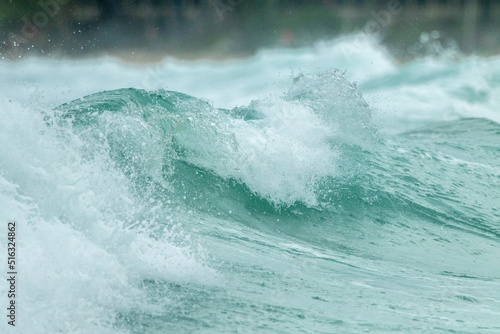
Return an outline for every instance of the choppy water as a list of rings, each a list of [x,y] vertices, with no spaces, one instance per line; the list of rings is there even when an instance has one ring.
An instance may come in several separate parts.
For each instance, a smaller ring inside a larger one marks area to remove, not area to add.
[[[384,51],[365,40],[362,52],[345,56],[342,39],[298,50],[268,50],[248,59],[221,62],[168,60],[158,65],[137,66],[110,59],[79,61],[34,59],[0,64],[0,221],[18,221],[19,287],[17,328],[13,330],[2,321],[2,332],[31,333],[310,333],[409,332],[500,333],[500,58],[423,59],[399,66]],[[1,284],[0,295],[6,304],[6,284]],[[6,251],[6,238],[3,231],[0,246]]]

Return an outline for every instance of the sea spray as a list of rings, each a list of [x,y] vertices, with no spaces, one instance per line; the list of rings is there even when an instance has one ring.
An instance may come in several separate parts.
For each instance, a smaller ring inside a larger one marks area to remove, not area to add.
[[[143,68],[108,59],[74,61],[29,59],[15,64],[1,62],[0,159],[0,220],[18,222],[19,271],[16,330],[29,333],[78,333],[301,332],[469,332],[498,331],[499,311],[498,251],[500,186],[498,99],[500,63],[498,58],[423,59],[398,66],[384,51],[367,41],[362,52],[346,60],[339,45],[351,36],[307,48],[263,50],[254,57],[223,62],[169,60]],[[5,285],[0,285],[0,294],[7,297]],[[0,245],[7,249],[3,236]]]
[[[16,103],[6,103],[2,116],[1,135],[1,219],[6,221],[15,219],[18,224],[19,270],[19,313],[16,329],[32,333],[93,331],[103,333],[114,333],[113,324],[118,313],[136,308],[157,312],[158,308],[150,304],[147,297],[140,289],[140,280],[153,279],[180,281],[197,281],[198,273],[203,272],[204,285],[217,275],[205,266],[203,258],[177,230],[176,223],[171,221],[167,210],[158,210],[161,205],[152,203],[146,198],[138,198],[129,181],[106,155],[96,155],[89,160],[80,137],[73,135],[71,127],[48,126],[43,114],[36,114]]]

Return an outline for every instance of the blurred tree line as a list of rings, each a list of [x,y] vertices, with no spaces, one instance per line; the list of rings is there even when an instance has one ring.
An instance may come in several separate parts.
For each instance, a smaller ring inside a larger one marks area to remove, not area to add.
[[[166,54],[191,57],[231,55],[244,55],[253,52],[261,47],[277,45],[300,46],[318,39],[331,38],[340,34],[358,31],[367,34],[372,34],[405,57],[412,44],[419,40],[423,32],[439,31],[440,35],[455,40],[465,49],[491,53],[499,51],[499,33],[500,3],[492,0],[252,0],[11,0],[3,0],[0,4],[0,55],[5,58],[16,58],[28,54],[80,56],[108,53],[123,55],[150,53],[161,55]]]

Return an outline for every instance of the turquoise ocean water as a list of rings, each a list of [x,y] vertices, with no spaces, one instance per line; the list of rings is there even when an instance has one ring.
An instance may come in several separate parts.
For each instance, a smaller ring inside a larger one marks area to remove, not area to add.
[[[500,333],[500,58],[460,57],[425,58],[400,65],[371,41],[357,39],[356,52],[345,52],[351,36],[296,50],[278,49],[264,50],[249,58],[221,61],[185,61],[170,59],[156,65],[135,65],[108,58],[92,60],[62,60],[30,59],[0,64],[0,218],[5,226],[0,244],[6,250],[7,221],[18,221],[18,308],[16,329],[1,321],[1,333]],[[7,285],[0,284],[1,300],[7,305]],[[6,251],[1,252],[2,263],[6,263]]]

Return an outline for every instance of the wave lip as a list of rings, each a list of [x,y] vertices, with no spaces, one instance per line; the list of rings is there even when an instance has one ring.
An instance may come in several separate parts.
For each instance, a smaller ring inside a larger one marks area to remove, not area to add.
[[[289,206],[297,202],[312,206],[318,205],[317,188],[324,179],[336,176],[339,143],[361,143],[370,132],[370,111],[366,103],[353,85],[348,82],[340,71],[328,71],[317,75],[297,77],[290,91],[282,97],[272,97],[254,101],[248,106],[228,110],[215,108],[209,103],[181,93],[166,91],[149,92],[132,89],[98,93],[59,107],[63,118],[71,118],[76,131],[85,137],[93,146],[108,147],[117,164],[131,175],[145,174],[161,183],[161,176],[167,179],[173,174],[173,160],[182,161],[209,171],[224,179],[232,179],[242,183],[253,193],[277,205]]]

